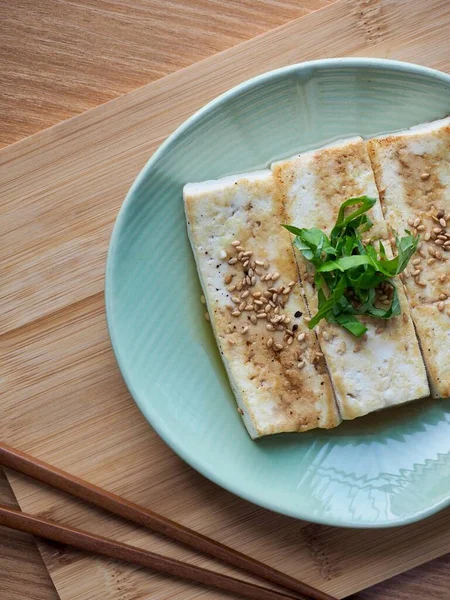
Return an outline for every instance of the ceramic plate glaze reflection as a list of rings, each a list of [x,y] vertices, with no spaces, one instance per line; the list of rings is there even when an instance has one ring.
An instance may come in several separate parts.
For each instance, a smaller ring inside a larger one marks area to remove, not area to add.
[[[345,423],[334,430],[282,435],[251,442],[240,417],[211,330],[204,320],[197,274],[187,237],[182,198],[183,184],[266,167],[271,161],[342,138],[358,134],[372,136],[444,117],[450,113],[450,77],[438,72],[398,62],[364,59],[336,59],[291,66],[259,77],[237,87],[206,106],[176,131],[150,160],[133,185],[117,219],[108,256],[106,290],[108,324],[116,357],[129,389],[146,418],[167,443],[192,466],[218,484],[244,498],[275,511],[311,521],[342,526],[378,527],[402,524],[422,518],[450,504],[450,400],[426,400]]]

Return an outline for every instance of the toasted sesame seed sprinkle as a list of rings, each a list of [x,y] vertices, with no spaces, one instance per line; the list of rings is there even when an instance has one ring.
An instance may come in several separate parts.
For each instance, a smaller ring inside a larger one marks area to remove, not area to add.
[[[413,265],[419,265],[421,263],[421,259],[417,258],[418,259],[414,259],[412,262]]]
[[[428,258],[427,264],[430,265],[434,264],[436,261],[436,259],[434,258],[430,258],[429,260]]]
[[[439,294],[439,299],[442,300],[446,300],[447,298],[447,294],[443,293]]]
[[[264,261],[264,265],[263,265],[265,270],[268,270],[270,266],[270,264],[268,260],[266,260]]]
[[[418,279],[415,279],[416,284],[421,287],[427,287],[427,284],[424,282]]]
[[[410,216],[407,220],[408,225],[412,227],[414,225],[414,221]]]
[[[435,257],[439,260],[442,260],[443,256],[441,252],[440,251],[436,251],[435,253]]]
[[[252,257],[253,255],[253,251],[245,251],[244,254],[245,257]]]
[[[255,267],[254,271],[257,276],[261,276],[262,274],[261,268],[260,270],[258,267]]]
[[[275,343],[274,346],[275,350],[280,351],[284,349],[284,345],[280,343]]]
[[[253,311],[254,309],[254,305],[250,303],[246,305],[244,310],[247,311]]]
[[[426,172],[423,172],[420,176],[421,179],[423,180],[427,180],[430,176],[430,174]]]
[[[205,312],[204,315],[205,320],[209,322],[210,321],[210,317],[208,312]]]
[[[231,274],[227,274],[224,279],[224,281],[226,285],[230,284],[232,280],[232,276]]]
[[[231,316],[238,317],[241,315],[241,311],[237,310],[233,311],[231,314],[233,315]]]
[[[245,249],[243,246],[239,245],[237,246],[236,247],[236,251],[244,253]]]
[[[200,298],[202,304],[206,304],[206,300],[204,295],[202,294]]]
[[[235,247],[237,246],[240,246],[241,244],[240,240],[235,240],[230,244]]]
[[[297,364],[297,368],[299,369],[303,369],[305,365],[305,362],[303,361],[299,361]]]
[[[221,259],[226,259],[227,257],[227,253],[226,251],[222,249],[220,252],[220,255],[219,255]]]
[[[266,329],[270,331],[275,331],[275,327],[270,323],[269,323],[266,325]]]
[[[231,345],[235,345],[235,341],[231,338],[227,338],[228,343]]]
[[[273,273],[272,277],[272,281],[275,281],[279,279],[280,275],[280,273],[276,271],[276,272]]]
[[[257,324],[257,316],[255,314],[251,314],[253,315],[250,315],[250,319],[253,324]]]
[[[239,253],[237,257],[239,261],[241,261],[243,257],[243,253],[242,251],[240,252]]]
[[[257,280],[255,276],[252,276],[251,279],[251,285],[254,286],[256,284]]]
[[[244,326],[241,333],[244,334],[246,334],[249,330],[251,328],[247,325],[245,326]]]
[[[330,341],[330,336],[328,332],[326,331],[324,331],[322,335],[323,339],[326,341]]]
[[[428,231],[427,231],[424,236],[424,240],[427,241],[429,241],[431,236],[430,232]]]
[[[243,267],[244,269],[248,267],[249,264],[249,260],[245,260],[243,263]]]
[[[441,239],[437,239],[436,241],[435,239],[435,244],[438,246],[443,246],[444,242],[445,241]]]
[[[424,231],[425,231],[426,228],[425,225],[422,224],[417,226],[417,231],[421,232]]]
[[[254,260],[250,260],[250,265],[251,269],[255,270],[256,266],[256,264]]]
[[[241,299],[243,299],[247,298],[250,294],[251,293],[247,290],[245,290],[241,295]]]
[[[293,342],[293,337],[289,337],[289,339],[287,341],[287,345],[290,346]]]
[[[267,348],[269,348],[270,349],[273,345],[273,338],[269,338],[266,343]]]
[[[442,312],[444,309],[445,305],[443,301],[439,301],[437,307],[440,312]]]
[[[259,260],[255,260],[255,264],[259,266],[264,266],[264,261]]]
[[[237,263],[238,261],[239,260],[235,257],[234,257],[230,259],[229,259],[228,263],[229,265],[233,265]]]
[[[262,306],[264,304],[261,300],[255,299],[254,302],[254,304],[258,306]]]
[[[442,230],[440,227],[436,227],[434,228],[433,229],[433,233],[438,234],[440,234]]]
[[[446,274],[441,274],[439,278],[440,282],[444,282],[446,279]]]
[[[424,250],[419,250],[418,254],[419,252],[419,254],[422,258],[426,258],[427,255],[426,254]]]
[[[421,223],[422,219],[419,217],[418,217],[414,220],[413,225],[413,226],[417,228]]]
[[[267,314],[264,312],[258,312],[256,316],[257,316],[258,319],[262,319],[267,318]]]
[[[440,225],[444,228],[446,228],[447,224],[445,219],[444,218],[440,218],[439,221]]]
[[[292,288],[293,287],[295,286],[295,281],[291,281],[288,283],[288,287]]]
[[[304,332],[300,333],[297,337],[297,340],[300,342],[304,341],[306,337],[306,333]]]

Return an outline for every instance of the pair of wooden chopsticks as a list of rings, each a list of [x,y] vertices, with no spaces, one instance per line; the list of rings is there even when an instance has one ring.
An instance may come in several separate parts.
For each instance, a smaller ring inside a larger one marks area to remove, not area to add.
[[[157,532],[194,549],[298,594],[303,598],[318,600],[335,600],[337,599],[250,557],[169,519],[80,479],[0,442],[0,466],[8,467],[46,484],[128,520]],[[241,597],[257,600],[294,600],[299,597],[279,592],[158,554],[40,518],[0,505],[0,525],[29,533],[33,535],[69,545],[81,550],[136,564],[169,575],[182,578],[233,593]]]

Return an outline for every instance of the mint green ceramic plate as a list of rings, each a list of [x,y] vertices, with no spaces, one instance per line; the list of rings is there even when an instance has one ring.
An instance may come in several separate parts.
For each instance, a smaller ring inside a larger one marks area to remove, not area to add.
[[[136,179],[119,214],[112,237],[108,259],[106,285],[107,316],[113,347],[123,376],[140,409],[162,438],[187,462],[211,480],[251,502],[288,515],[325,524],[358,527],[379,527],[404,524],[427,516],[450,504],[450,400],[422,401],[343,424],[334,430],[282,435],[252,442],[242,423],[210,329],[203,317],[198,280],[186,233],[182,196],[183,184],[266,167],[271,161],[354,134],[368,136],[393,131],[450,114],[450,76],[411,64],[371,59],[333,59],[295,65],[257,77],[229,91],[192,116],[160,147]]]

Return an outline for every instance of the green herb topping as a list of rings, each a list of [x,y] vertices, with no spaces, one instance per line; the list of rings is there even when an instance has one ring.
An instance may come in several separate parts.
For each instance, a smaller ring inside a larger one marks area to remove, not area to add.
[[[318,310],[309,323],[309,329],[313,328],[324,318],[331,323],[337,323],[357,337],[361,337],[367,330],[366,326],[358,319],[356,315],[366,315],[383,319],[388,319],[401,313],[397,290],[392,278],[403,271],[417,248],[420,236],[413,236],[407,229],[405,237],[399,238],[394,232],[398,255],[388,260],[382,241],[380,239],[378,250],[372,242],[363,242],[362,234],[370,230],[372,223],[366,212],[374,206],[376,199],[365,196],[348,199],[341,205],[336,223],[329,237],[322,231],[316,228],[307,229],[284,225],[286,229],[295,235],[294,245],[315,268],[315,283],[318,294]],[[389,291],[390,303],[386,306],[379,302],[380,290]],[[346,209],[357,206],[353,211],[346,215]]]

